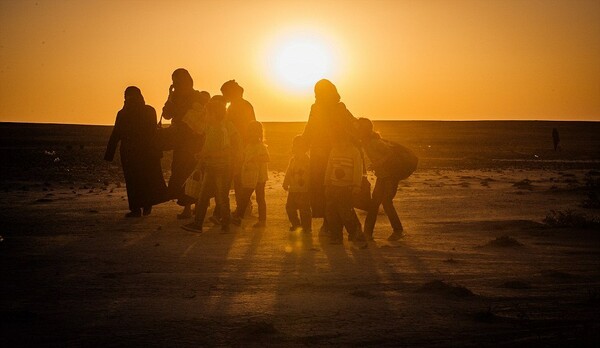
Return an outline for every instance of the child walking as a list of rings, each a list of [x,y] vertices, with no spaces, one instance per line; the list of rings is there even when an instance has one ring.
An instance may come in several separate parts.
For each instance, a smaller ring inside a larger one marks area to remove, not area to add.
[[[232,220],[233,224],[240,226],[246,210],[251,200],[252,193],[255,193],[258,207],[258,222],[253,225],[254,228],[266,227],[266,213],[265,186],[268,179],[268,169],[269,155],[267,147],[264,143],[263,130],[262,123],[255,121],[251,121],[248,125],[246,130],[247,142],[244,147],[243,154],[243,159],[240,178],[241,190],[239,200],[239,205],[236,209],[236,213]]]
[[[312,229],[312,216],[310,204],[309,189],[310,159],[307,153],[308,149],[308,144],[302,136],[298,135],[293,139],[292,148],[293,157],[291,159],[288,166],[283,183],[284,190],[288,191],[288,195],[286,203],[286,211],[291,224],[290,231],[292,232],[300,228],[306,233],[310,233]],[[300,214],[300,219],[298,216],[298,210]]]
[[[393,204],[393,199],[397,192],[399,180],[395,175],[391,167],[391,162],[394,155],[392,150],[388,143],[385,142],[378,133],[373,131],[373,123],[368,118],[360,118],[358,121],[358,130],[362,145],[371,163],[376,175],[376,182],[372,194],[371,208],[370,207],[365,220],[364,233],[367,239],[373,240],[373,233],[380,205],[383,205],[384,210],[389,220],[393,230],[392,234],[388,237],[388,241],[395,241],[403,237],[403,227]]]
[[[229,232],[230,213],[229,190],[231,185],[233,172],[232,167],[234,162],[239,156],[239,151],[241,144],[239,136],[235,128],[230,122],[225,120],[225,102],[222,96],[213,96],[206,107],[206,126],[201,130],[205,135],[204,145],[199,155],[199,167],[203,168],[203,175],[200,193],[196,206],[195,222],[182,226],[183,229],[196,232],[202,232],[202,227],[209,204],[210,198],[214,195],[221,219],[221,228],[223,232]]]
[[[343,228],[346,227],[350,240],[358,242],[362,242],[363,238],[359,236],[360,231],[356,214],[352,205],[353,199],[353,195],[357,194],[360,190],[363,168],[362,159],[360,151],[351,141],[349,135],[342,133],[335,136],[332,143],[333,147],[330,154],[325,175],[326,209],[326,217],[329,225],[330,233],[330,244],[336,245],[343,243]]]

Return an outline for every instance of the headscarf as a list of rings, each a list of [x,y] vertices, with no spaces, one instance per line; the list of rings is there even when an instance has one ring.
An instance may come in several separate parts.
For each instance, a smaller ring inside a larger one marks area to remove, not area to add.
[[[125,89],[124,95],[124,109],[140,108],[145,105],[145,101],[142,94],[140,89],[135,86],[130,86]]]
[[[339,94],[335,85],[330,81],[326,79],[321,79],[315,84],[314,91],[315,95],[316,103],[321,104],[335,104],[339,103],[341,98]]]
[[[192,86],[193,88],[193,80],[190,74],[186,69],[182,68],[177,68],[172,74],[172,79],[173,81],[177,80],[184,81],[188,80],[187,81],[191,89]]]

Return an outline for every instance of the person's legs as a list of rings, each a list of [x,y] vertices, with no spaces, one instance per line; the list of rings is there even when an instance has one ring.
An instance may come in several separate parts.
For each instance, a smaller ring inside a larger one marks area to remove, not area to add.
[[[238,188],[238,190],[236,193],[236,199],[239,205],[237,207],[233,217],[233,223],[237,225],[241,225],[241,221],[244,217],[243,213],[247,208],[247,207],[250,202],[252,193],[255,191],[251,188]]]
[[[403,227],[400,220],[396,210],[393,204],[393,199],[397,192],[398,184],[398,180],[392,178],[385,180],[383,192],[383,198],[382,202],[383,208],[387,216],[394,231],[402,231]]]
[[[193,222],[189,224],[182,226],[185,230],[197,231],[201,232],[206,213],[209,205],[211,194],[214,190],[216,183],[215,179],[216,179],[215,173],[211,170],[207,169],[204,174],[202,181],[200,193],[199,197],[196,203],[196,214]]]
[[[230,208],[229,195],[229,191],[231,183],[231,172],[228,166],[222,168],[218,168],[217,172],[215,197],[217,206],[219,206],[219,212],[221,216],[221,229],[228,232],[231,215]]]
[[[300,213],[300,219],[302,227],[305,232],[312,232],[312,215],[311,211],[309,198],[307,193],[298,193],[297,198],[297,206]]]
[[[286,203],[286,210],[291,226],[290,230],[295,230],[297,227],[301,225],[300,219],[298,218],[297,209],[297,199],[298,193],[296,192],[289,192],[288,195]]]
[[[352,187],[342,187],[336,195],[337,204],[338,210],[338,214],[344,227],[346,227],[350,240],[354,240],[356,237],[359,220],[352,206]]]
[[[256,199],[258,207],[258,221],[264,224],[266,221],[266,210],[267,210],[265,194],[265,188],[266,182],[261,182],[263,183],[257,183],[255,190]]]
[[[374,229],[379,209],[379,207],[382,203],[383,198],[384,194],[384,187],[383,180],[377,178],[374,187],[372,194],[371,204],[365,220],[364,227],[364,234],[368,239],[372,239]]]
[[[328,224],[330,243],[333,244],[341,244],[343,241],[343,230],[344,224],[342,219],[340,215],[340,209],[339,188],[335,187],[328,187],[326,190],[326,216]]]

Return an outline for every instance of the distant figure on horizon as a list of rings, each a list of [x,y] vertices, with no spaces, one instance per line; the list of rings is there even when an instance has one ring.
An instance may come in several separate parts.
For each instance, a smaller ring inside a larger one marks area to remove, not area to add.
[[[311,233],[312,229],[312,216],[310,204],[309,190],[310,184],[310,159],[307,153],[309,149],[305,139],[299,135],[293,139],[292,146],[292,157],[287,168],[282,186],[288,193],[286,204],[286,211],[291,225],[289,231],[294,232],[301,227],[304,233]],[[299,211],[300,219],[298,216]]]
[[[553,128],[552,133],[553,143],[554,149],[556,152],[559,148],[560,138],[557,128]]]
[[[146,104],[139,88],[130,85],[125,91],[124,95],[125,99],[123,108],[118,112],[113,130],[109,139],[104,159],[108,161],[113,160],[119,141],[120,143],[120,156],[125,179],[130,212],[124,216],[128,217],[138,217],[150,214],[153,205],[167,201],[167,190],[164,180],[160,162],[162,155],[161,151],[155,145],[157,116],[154,108]]]
[[[356,134],[356,124],[357,120],[347,109],[344,103],[340,101],[340,96],[335,85],[325,78],[316,83],[314,88],[315,102],[311,107],[309,118],[302,135],[310,149],[310,200],[312,211],[312,216],[318,218],[324,218],[323,224],[319,232],[326,235],[329,231],[327,219],[325,213],[326,202],[324,181],[327,164],[332,145],[332,138],[335,131],[343,130],[352,137]]]
[[[224,83],[220,89],[224,98],[229,104],[227,110],[226,119],[233,124],[240,136],[242,144],[246,144],[248,140],[247,137],[247,130],[248,126],[251,122],[256,120],[254,109],[250,102],[249,102],[243,98],[244,89],[234,80],[229,80]],[[236,202],[236,208],[241,205],[240,198],[243,196],[241,184],[241,163],[235,163],[233,170],[234,170],[233,182]]]
[[[364,225],[364,234],[367,239],[373,240],[373,234],[376,221],[380,206],[383,205],[385,214],[387,215],[393,230],[392,234],[388,237],[388,241],[395,241],[399,239],[403,236],[403,227],[393,204],[393,199],[396,195],[400,178],[395,175],[395,171],[391,167],[394,154],[392,149],[373,128],[373,123],[368,118],[358,118],[358,129],[362,146],[371,162],[371,165],[375,171],[376,181],[372,194],[371,206],[367,214]]]
[[[171,166],[171,174],[168,185],[169,198],[178,200],[177,204],[184,207],[182,213],[177,216],[180,220],[192,217],[191,204],[195,203],[195,199],[184,194],[184,183],[192,173],[196,164],[195,154],[201,150],[203,141],[202,137],[197,135],[182,121],[186,114],[195,107],[200,109],[207,103],[210,96],[207,92],[200,92],[193,89],[193,80],[187,69],[179,68],[172,73],[172,84],[169,88],[169,94],[162,111],[162,117],[171,121],[169,136],[163,149],[173,150],[173,156]]]
[[[251,199],[252,194],[255,193],[258,210],[258,221],[252,227],[257,228],[266,227],[266,216],[267,208],[265,196],[265,188],[268,177],[268,163],[270,159],[267,147],[264,143],[263,125],[257,121],[251,121],[246,130],[247,142],[243,147],[243,155],[240,180],[242,189],[240,200],[240,205],[236,208],[236,213],[232,220],[235,225],[240,226],[244,217],[244,213]]]

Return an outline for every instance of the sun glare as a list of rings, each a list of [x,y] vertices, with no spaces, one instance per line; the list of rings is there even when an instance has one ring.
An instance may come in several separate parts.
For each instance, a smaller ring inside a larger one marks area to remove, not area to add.
[[[312,37],[289,39],[279,44],[276,48],[272,58],[272,69],[278,81],[288,88],[298,91],[303,91],[309,89],[317,81],[322,78],[328,77],[332,72],[333,59],[332,54],[325,44]]]

